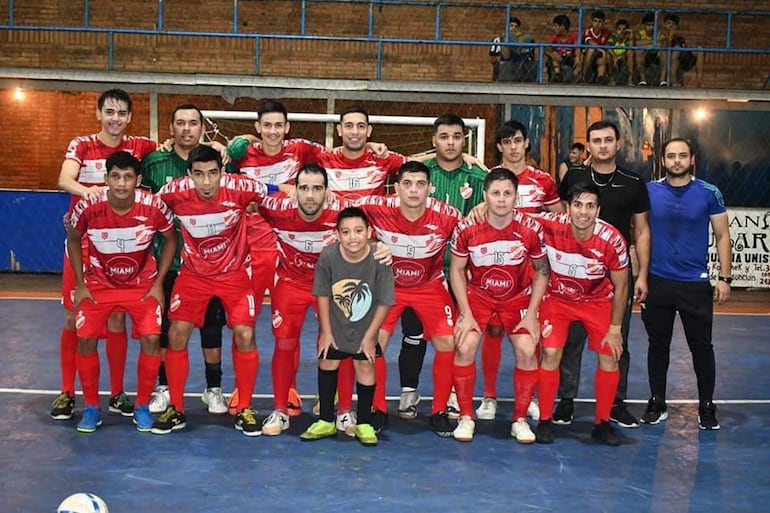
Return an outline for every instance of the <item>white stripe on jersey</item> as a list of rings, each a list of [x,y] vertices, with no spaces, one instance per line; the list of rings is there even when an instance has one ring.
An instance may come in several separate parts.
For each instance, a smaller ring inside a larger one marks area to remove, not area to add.
[[[340,169],[332,168],[327,168],[327,172],[329,183],[328,188],[333,191],[355,191],[362,190],[366,191],[377,188],[381,185],[383,172],[381,168],[375,165],[371,165],[363,168],[344,168]]]
[[[598,259],[588,258],[582,254],[568,253],[554,249],[555,248],[546,245],[551,271],[562,276],[581,279],[592,280],[601,280],[605,278],[607,274],[607,267]],[[596,252],[600,258],[603,257],[597,250],[591,250]]]
[[[292,158],[275,163],[266,165],[254,166],[245,166],[240,168],[240,172],[250,178],[269,184],[281,184],[289,182],[295,178],[298,170],[302,166],[299,161]]]
[[[240,218],[242,212],[238,209],[232,209],[227,211],[207,214],[181,215],[176,215],[180,222],[189,234],[196,239],[200,239],[219,234],[237,223]]]
[[[331,243],[330,238],[335,239],[334,231],[310,231],[308,232],[274,229],[276,235],[280,238],[282,242],[302,253],[320,254],[323,249]]]
[[[517,188],[516,207],[542,208],[543,204],[542,199],[545,194],[545,190],[541,187],[531,184],[524,184],[520,183]]]
[[[105,171],[106,158],[103,159],[98,159],[86,160],[82,162],[77,180],[80,184],[86,184],[105,185]]]
[[[123,228],[96,228],[87,230],[87,236],[98,252],[105,255],[121,253],[131,253],[145,250],[152,242],[155,230],[142,225],[139,226]]]
[[[418,235],[406,235],[402,233],[388,231],[375,227],[375,231],[378,239],[387,245],[391,250],[393,257],[420,259],[431,257],[444,250],[446,241],[434,234]]]
[[[527,255],[526,247],[519,241],[505,241],[499,240],[474,246],[469,247],[469,256],[473,263],[478,267],[488,267],[500,265],[519,265],[524,262]]]

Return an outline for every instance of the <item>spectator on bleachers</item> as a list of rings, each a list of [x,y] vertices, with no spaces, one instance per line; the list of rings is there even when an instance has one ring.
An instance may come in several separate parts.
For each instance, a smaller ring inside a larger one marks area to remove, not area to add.
[[[595,81],[598,84],[605,85],[609,83],[608,66],[610,59],[609,52],[605,49],[590,47],[607,45],[610,34],[604,26],[606,16],[604,12],[600,10],[594,10],[591,17],[592,21],[591,26],[584,30],[582,38],[583,44],[590,46],[583,51],[581,77],[582,81],[590,83]]]
[[[642,49],[635,51],[634,60],[636,65],[637,77],[637,85],[642,86],[648,85],[648,80],[651,83],[656,83],[656,79],[659,73],[660,62],[658,50],[652,50]],[[655,12],[647,12],[642,19],[642,25],[635,35],[634,46],[655,46]],[[654,75],[654,78],[649,78],[649,75]]]
[[[579,62],[576,62],[576,49],[568,47],[548,47],[545,49],[546,59],[546,70],[551,82],[561,82],[570,81],[574,68],[580,69]],[[578,40],[577,33],[569,31],[571,23],[569,18],[565,15],[558,15],[553,18],[552,24],[553,28],[553,34],[548,37],[547,43],[554,45],[572,45],[577,44]]]
[[[695,82],[696,88],[701,85],[703,73],[702,67],[703,59],[702,53],[687,50],[688,46],[686,41],[682,35],[678,33],[680,18],[675,14],[669,14],[665,16],[660,39],[660,46],[675,48],[670,52],[671,60],[671,76],[667,81],[668,61],[669,51],[665,49],[661,50],[661,78],[660,85],[683,86],[685,72],[695,68],[696,75]]]
[[[610,53],[612,60],[611,64],[613,81],[617,85],[632,85],[633,81],[632,77],[634,69],[634,52],[625,48],[633,45],[633,34],[627,19],[619,19],[615,25],[615,32],[611,34],[608,40],[608,44],[615,47]]]
[[[493,80],[498,81],[511,81],[534,82],[536,78],[536,60],[534,47],[518,47],[506,44],[505,35],[495,38],[489,54],[493,65]],[[532,36],[528,33],[523,31],[521,20],[517,17],[510,17],[509,26],[508,43],[534,43]]]

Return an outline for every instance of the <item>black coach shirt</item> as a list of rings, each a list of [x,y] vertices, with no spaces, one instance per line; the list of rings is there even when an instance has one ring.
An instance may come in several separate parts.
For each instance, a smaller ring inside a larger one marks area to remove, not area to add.
[[[600,191],[600,201],[601,207],[599,217],[608,222],[618,229],[625,238],[627,243],[631,241],[630,232],[632,215],[649,211],[650,204],[646,185],[638,175],[618,168],[612,174],[601,174],[596,172],[589,166],[570,168],[559,185],[558,191],[562,200],[566,201],[568,192],[575,184],[587,182],[596,184]]]

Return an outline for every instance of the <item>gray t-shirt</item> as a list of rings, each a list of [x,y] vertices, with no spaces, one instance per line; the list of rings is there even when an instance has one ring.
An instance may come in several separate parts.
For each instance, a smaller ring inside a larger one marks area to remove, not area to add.
[[[345,260],[340,253],[339,242],[322,250],[316,267],[313,286],[313,295],[320,297],[328,297],[330,301],[330,318],[333,337],[340,351],[353,354],[357,353],[366,330],[370,327],[377,306],[382,305],[390,306],[394,304],[394,277],[391,267],[378,263],[373,256],[375,249],[373,245],[369,254],[362,262],[352,263]]]

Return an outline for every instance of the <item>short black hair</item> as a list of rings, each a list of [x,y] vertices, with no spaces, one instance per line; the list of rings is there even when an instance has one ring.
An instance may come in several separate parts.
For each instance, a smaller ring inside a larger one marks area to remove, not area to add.
[[[674,23],[677,27],[679,25],[680,21],[680,17],[676,14],[667,14],[664,19],[664,22],[670,21]]]
[[[173,123],[175,119],[175,115],[178,111],[183,110],[194,110],[198,113],[199,117],[199,121],[203,124],[204,120],[203,114],[199,108],[195,105],[191,103],[181,104],[176,106],[173,111],[171,115],[171,123]]]
[[[692,144],[690,140],[684,138],[676,137],[667,140],[663,143],[662,148],[662,155],[666,156],[665,155],[667,147],[672,143],[677,142],[681,142],[686,144],[692,157],[694,154],[694,149]]]
[[[626,19],[618,19],[615,25],[617,27],[623,26],[630,27],[629,21]]]
[[[365,213],[360,207],[350,206],[343,209],[338,215],[336,222],[336,227],[338,231],[343,220],[351,218],[358,218],[362,219],[366,227],[370,227],[369,221]]]
[[[496,167],[488,172],[484,179],[483,186],[483,190],[487,191],[490,186],[493,182],[508,180],[512,182],[515,190],[518,186],[518,180],[514,172],[508,169],[500,167]]]
[[[570,29],[571,23],[569,17],[565,15],[558,15],[553,18],[552,22],[554,25],[558,25],[562,26],[566,29]]]
[[[122,170],[131,169],[135,172],[136,176],[141,174],[141,165],[139,159],[127,151],[118,151],[111,154],[106,160],[105,164],[106,172],[109,173],[115,167]]]
[[[98,99],[97,104],[99,110],[102,109],[107,99],[110,99],[126,103],[128,112],[132,112],[132,100],[129,94],[124,90],[115,88],[107,90],[101,93]]]
[[[655,13],[653,12],[648,12],[643,16],[642,20],[642,24],[654,23],[655,21]]]
[[[436,119],[433,124],[434,133],[437,132],[439,127],[443,125],[459,125],[465,134],[466,129],[465,124],[463,120],[460,116],[453,114],[443,114]]]
[[[270,113],[279,113],[283,115],[286,120],[288,117],[288,112],[285,106],[281,103],[277,101],[273,100],[268,100],[263,102],[258,110],[258,120],[265,114]]]
[[[578,149],[582,154],[585,150],[585,144],[578,142],[573,143],[573,144],[570,149]]]
[[[348,107],[341,112],[339,116],[339,122],[341,123],[344,117],[349,114],[354,113],[359,113],[364,115],[367,125],[369,122],[369,115],[368,111],[364,108],[358,105],[354,105],[349,107]]]
[[[509,24],[514,23],[520,26],[522,25],[521,21],[518,17],[514,16],[511,16],[509,19]]]
[[[526,127],[520,122],[516,120],[508,120],[501,125],[497,130],[495,140],[496,143],[501,143],[504,139],[515,136],[519,131],[525,140],[528,136]]]
[[[325,188],[328,188],[328,175],[326,169],[317,163],[313,162],[304,165],[300,168],[297,174],[296,180],[296,184],[299,185],[299,179],[301,174],[320,174],[323,178],[323,184]]]
[[[205,145],[199,145],[189,151],[187,162],[188,166],[188,170],[191,170],[195,162],[217,162],[217,167],[221,169],[223,165],[221,154],[212,147]]]
[[[582,194],[591,194],[596,195],[597,199],[597,205],[601,206],[601,199],[600,190],[598,186],[593,183],[589,182],[578,182],[569,188],[567,194],[567,201],[570,203],[576,198]]]
[[[606,16],[604,12],[601,10],[596,9],[598,10],[594,10],[592,14],[591,19],[596,19],[605,20]]]
[[[590,140],[590,134],[592,131],[601,130],[607,128],[612,128],[616,137],[616,139],[620,139],[620,134],[619,130],[616,125],[612,122],[607,120],[601,120],[591,124],[587,130],[587,140],[591,141]]]
[[[421,173],[425,174],[430,183],[430,170],[424,163],[417,161],[408,161],[401,166],[398,171],[395,178],[397,183],[401,181],[405,173]]]

